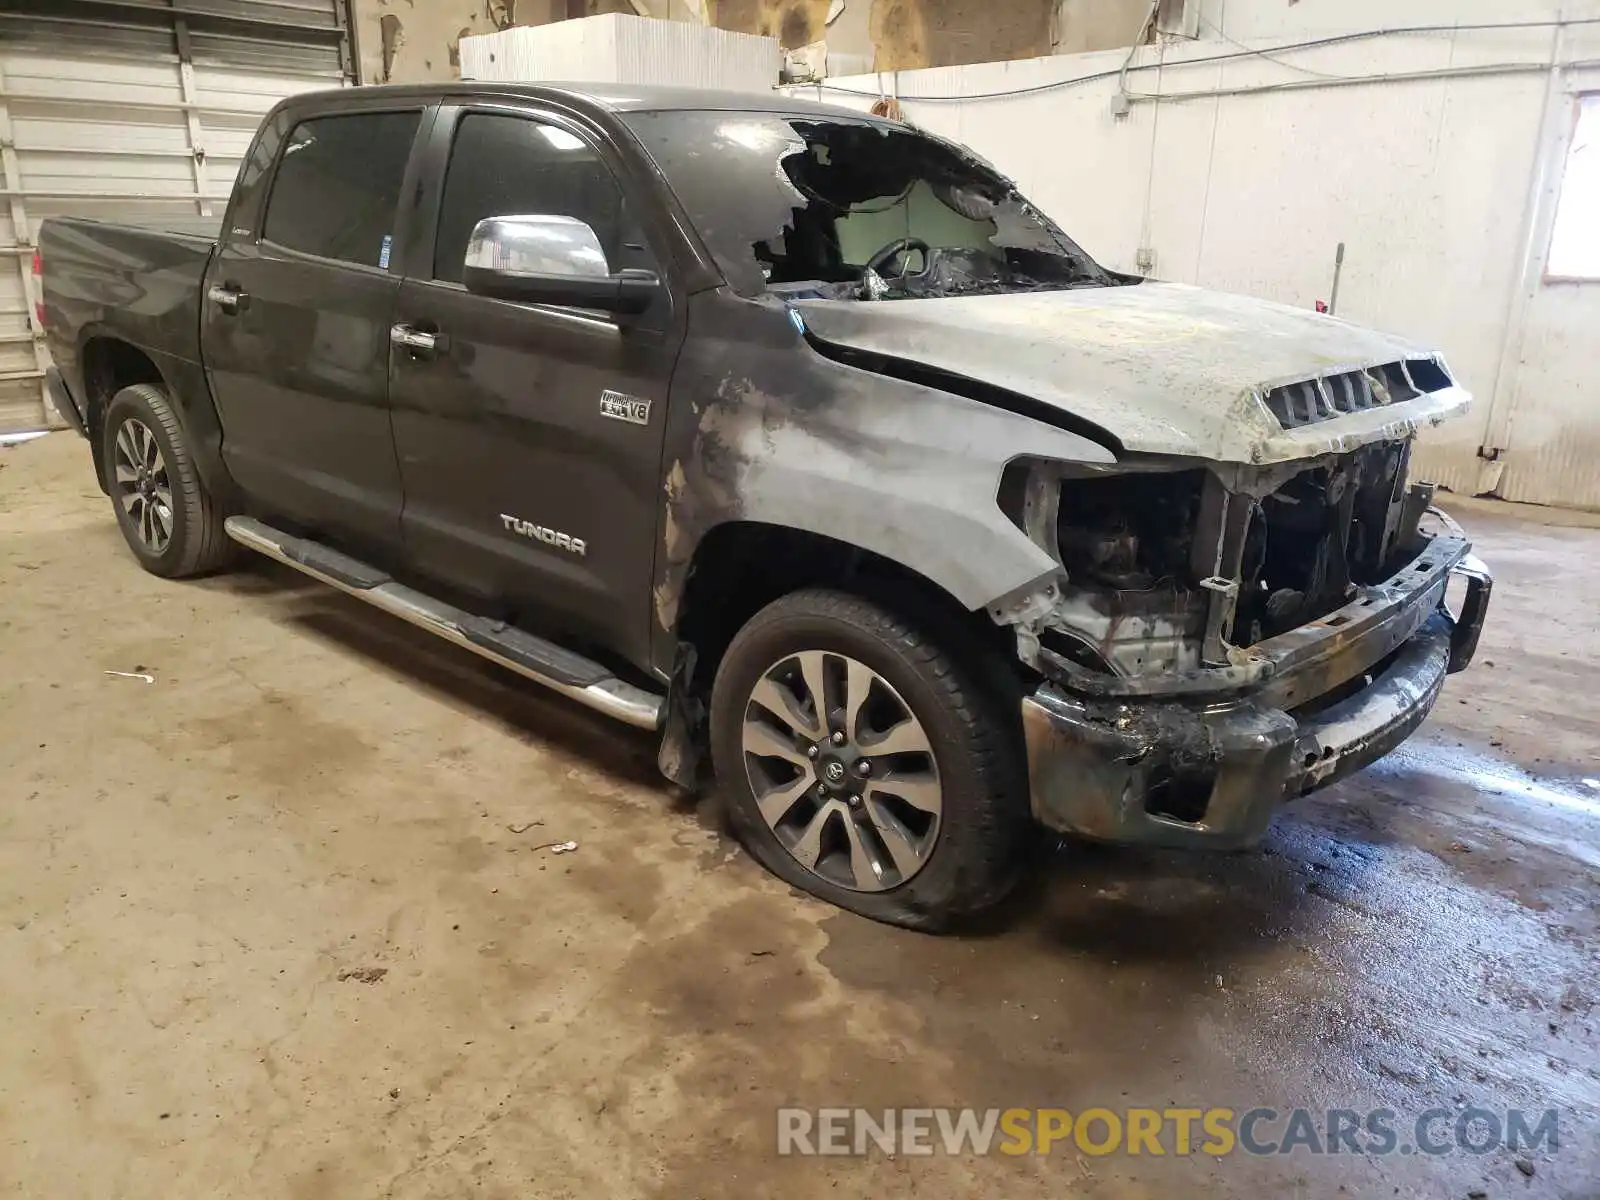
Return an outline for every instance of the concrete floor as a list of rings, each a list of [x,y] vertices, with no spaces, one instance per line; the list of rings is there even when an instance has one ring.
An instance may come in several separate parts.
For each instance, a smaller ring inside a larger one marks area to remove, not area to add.
[[[1600,966],[1596,952],[1600,779],[1600,530],[1538,526],[1476,507],[1464,517],[1500,578],[1478,667],[1452,680],[1432,722],[1402,753],[1283,814],[1259,853],[1211,858],[1070,846],[1058,852],[1003,931],[946,941],[875,926],[794,894],[765,875],[654,777],[651,745],[375,612],[265,562],[203,583],[169,584],[142,573],[125,551],[80,439],[61,433],[0,455],[0,1191],[54,1197],[860,1196],[1085,1197],[1404,1195],[1579,1198],[1600,1196]],[[780,1105],[1391,1107],[1411,1114],[1440,1103],[1563,1109],[1562,1146],[1517,1168],[1512,1156],[972,1158],[777,1159],[773,1107]],[[559,858],[534,847],[570,838],[581,848]],[[149,671],[154,685],[105,672]]]

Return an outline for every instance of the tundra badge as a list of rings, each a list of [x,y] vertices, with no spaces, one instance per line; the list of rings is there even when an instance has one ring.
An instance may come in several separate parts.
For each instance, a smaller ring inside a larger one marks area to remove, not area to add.
[[[605,417],[639,425],[648,425],[651,406],[651,401],[608,389],[602,391],[600,398],[600,413]]]
[[[581,557],[586,555],[586,544],[584,540],[550,528],[532,523],[510,515],[501,513],[501,518],[504,528],[521,536],[536,540],[553,547],[564,550]]]

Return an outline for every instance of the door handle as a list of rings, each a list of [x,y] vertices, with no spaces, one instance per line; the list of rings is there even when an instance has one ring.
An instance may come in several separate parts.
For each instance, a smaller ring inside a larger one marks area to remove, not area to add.
[[[222,284],[212,286],[208,289],[207,296],[209,300],[220,308],[225,314],[234,315],[249,308],[250,299],[249,294],[243,291],[235,284],[226,282]]]
[[[443,334],[421,330],[409,325],[397,324],[391,327],[390,336],[392,344],[406,350],[417,358],[430,359],[448,348],[448,337]]]

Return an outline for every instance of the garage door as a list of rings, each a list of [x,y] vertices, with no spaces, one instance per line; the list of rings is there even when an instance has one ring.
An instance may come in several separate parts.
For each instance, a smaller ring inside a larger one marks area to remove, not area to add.
[[[44,400],[42,375],[49,361],[33,310],[38,297],[30,274],[39,223],[49,215],[124,216],[220,213],[249,140],[262,114],[285,95],[355,81],[355,56],[350,37],[349,0],[183,0],[157,5],[145,0],[8,0],[0,14],[0,155],[5,203],[0,205],[0,433],[56,423]]]

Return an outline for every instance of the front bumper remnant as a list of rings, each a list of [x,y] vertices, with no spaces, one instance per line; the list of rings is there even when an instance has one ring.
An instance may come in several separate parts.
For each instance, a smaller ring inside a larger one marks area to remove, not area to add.
[[[1089,695],[1049,682],[1023,701],[1022,716],[1028,752],[1033,814],[1048,827],[1097,840],[1183,847],[1237,848],[1259,840],[1281,802],[1331,783],[1391,752],[1421,724],[1437,700],[1447,674],[1464,668],[1472,659],[1488,604],[1493,579],[1463,538],[1439,537],[1388,582],[1361,591],[1351,603],[1324,618],[1253,648],[1262,666],[1255,683],[1240,689],[1236,676],[1217,675],[1219,687],[1208,690],[1196,677],[1181,681],[1169,695]],[[1452,616],[1443,599],[1451,576],[1466,584],[1460,612]]]

